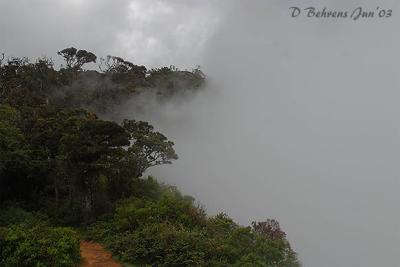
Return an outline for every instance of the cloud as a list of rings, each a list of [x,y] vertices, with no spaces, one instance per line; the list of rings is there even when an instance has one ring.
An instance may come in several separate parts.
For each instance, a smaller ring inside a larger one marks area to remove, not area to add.
[[[341,1],[331,6],[331,2],[265,1],[237,1],[218,32],[208,42],[203,64],[210,81],[208,92],[186,105],[163,110],[160,116],[151,118],[176,144],[180,160],[172,165],[155,171],[158,175],[179,186],[202,201],[210,212],[225,211],[243,224],[248,224],[252,219],[261,220],[272,216],[280,221],[294,247],[306,267],[335,266],[397,266],[400,217],[396,211],[399,202],[398,159],[400,155],[400,120],[397,100],[400,96],[398,70],[400,38],[395,34],[400,17],[394,17],[390,20],[367,20],[354,22],[350,20],[330,20],[290,19],[287,8],[293,5],[351,9],[360,4]],[[393,0],[378,3],[383,8],[397,8]],[[364,8],[373,9],[377,3],[369,1],[363,3]]]
[[[106,0],[68,1],[36,0],[37,1],[23,0],[19,1],[0,1],[0,34],[2,41],[1,50],[11,56],[26,56],[33,58],[45,55],[55,56],[57,51],[66,47],[73,46],[93,51],[99,56],[110,54],[117,55],[138,63],[153,66],[169,65],[173,64],[186,68],[192,67],[198,63],[203,45],[214,31],[219,19],[218,5],[212,5],[210,1],[166,1],[156,0],[152,1],[126,0],[110,1]]]

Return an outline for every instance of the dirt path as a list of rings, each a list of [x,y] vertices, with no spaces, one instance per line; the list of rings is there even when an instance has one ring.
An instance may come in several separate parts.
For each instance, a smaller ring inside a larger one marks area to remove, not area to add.
[[[101,244],[92,242],[82,241],[80,245],[81,251],[82,263],[79,267],[123,267],[123,266],[114,260],[113,261],[111,253],[107,252]]]

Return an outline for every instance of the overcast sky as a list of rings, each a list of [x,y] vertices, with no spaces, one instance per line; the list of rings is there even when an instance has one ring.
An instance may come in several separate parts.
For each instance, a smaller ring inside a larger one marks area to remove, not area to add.
[[[55,55],[55,51],[70,46],[92,50],[98,55],[111,54],[124,57],[138,64],[156,66],[173,64],[187,69],[201,63],[208,76],[209,84],[207,90],[188,103],[163,106],[147,114],[135,114],[127,107],[123,107],[124,116],[149,120],[175,142],[180,159],[172,165],[150,171],[159,177],[193,195],[212,213],[224,211],[243,224],[268,218],[278,218],[305,267],[395,267],[399,266],[400,216],[398,205],[400,201],[400,105],[399,76],[400,48],[398,3],[394,0],[376,1],[321,1],[257,0],[251,1],[186,1],[70,0],[66,1],[44,0],[0,0],[0,49],[9,55],[28,56]],[[289,18],[289,6],[313,6],[339,10],[351,10],[360,5],[367,10],[394,9],[390,19],[350,20]]]
[[[50,0],[20,0],[14,1],[0,0],[0,49],[8,55],[35,57],[46,55],[56,58],[56,52],[66,47],[72,46],[93,51],[99,56],[105,56],[110,54],[126,58],[137,63],[155,66],[175,64],[185,67],[192,67],[200,60],[202,48],[214,30],[221,16],[220,8],[225,5],[223,1],[199,1],[187,0],[183,1],[171,0],[167,1],[109,0],[70,0],[66,1]]]

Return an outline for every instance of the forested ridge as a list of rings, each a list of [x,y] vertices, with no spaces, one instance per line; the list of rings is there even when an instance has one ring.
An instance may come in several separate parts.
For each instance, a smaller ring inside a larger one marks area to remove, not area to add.
[[[144,93],[150,95],[161,104],[175,97],[203,90],[206,77],[198,67],[190,71],[180,70],[172,66],[149,70],[114,55],[99,59],[93,53],[71,47],[57,52],[66,62],[57,70],[49,58],[41,58],[32,63],[27,58],[7,58],[3,54],[0,58],[0,266],[77,266],[80,260],[78,243],[82,239],[94,240],[103,244],[123,262],[140,266],[269,266],[283,267],[300,266],[296,256],[278,222],[274,220],[255,222],[249,227],[240,226],[223,213],[211,217],[189,196],[182,195],[176,188],[158,182],[152,177],[142,177],[146,170],[157,165],[170,164],[179,157],[174,149],[174,143],[147,122],[134,120],[110,121],[101,118],[116,107]],[[98,66],[98,70],[83,69],[89,64]]]

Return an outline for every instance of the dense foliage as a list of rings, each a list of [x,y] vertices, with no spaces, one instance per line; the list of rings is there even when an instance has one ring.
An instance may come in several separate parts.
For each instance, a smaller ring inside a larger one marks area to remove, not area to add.
[[[78,224],[88,219],[112,210],[114,201],[125,196],[129,196],[132,180],[141,176],[144,171],[152,166],[171,163],[177,156],[173,148],[173,143],[146,122],[125,120],[120,124],[99,119],[94,111],[100,109],[104,111],[108,108],[119,103],[130,93],[133,98],[138,91],[158,90],[153,95],[160,96],[157,92],[172,89],[177,92],[183,87],[175,81],[177,75],[185,74],[187,78],[181,77],[182,83],[193,83],[186,88],[198,88],[204,79],[199,69],[192,72],[164,69],[147,71],[145,67],[135,65],[116,57],[107,57],[108,68],[102,72],[81,70],[84,64],[96,61],[97,57],[89,51],[67,48],[58,53],[65,58],[66,68],[55,70],[50,60],[42,59],[32,64],[26,59],[13,58],[0,64],[0,201],[11,200],[29,204],[30,208],[45,208],[66,223]]]
[[[285,233],[281,231],[277,222],[273,220],[255,223],[253,227],[243,227],[236,224],[225,213],[209,218],[202,208],[195,205],[191,197],[183,196],[174,188],[158,184],[152,177],[136,181],[142,192],[120,202],[113,216],[99,221],[90,226],[88,232],[89,237],[103,243],[116,255],[126,262],[145,265],[150,264],[157,266],[269,266],[292,267],[299,266],[295,254],[285,238]]]
[[[79,239],[77,235],[73,230],[63,227],[50,227],[45,219],[38,214],[32,214],[17,208],[2,209],[2,214],[0,214],[0,243],[0,266],[9,267],[33,267],[31,266],[44,267],[50,266],[59,267],[67,267],[76,266],[80,261],[80,256]]]
[[[166,266],[298,266],[296,256],[276,221],[254,223],[252,227],[240,227],[224,214],[209,218],[201,207],[195,206],[193,198],[183,196],[173,188],[158,184],[153,178],[143,179],[142,175],[147,169],[157,165],[169,164],[178,157],[174,149],[174,144],[147,122],[131,120],[117,122],[100,119],[101,115],[111,111],[114,106],[145,93],[153,95],[161,103],[174,96],[197,90],[204,82],[204,74],[197,68],[192,71],[180,71],[173,67],[149,70],[118,57],[110,56],[100,60],[100,71],[84,70],[83,65],[97,61],[97,56],[90,52],[70,47],[57,53],[65,59],[65,67],[56,70],[50,60],[44,58],[31,63],[25,58],[0,59],[0,205],[9,211],[0,214],[0,244],[1,266],[74,266],[79,259],[79,242],[75,233],[64,226],[85,228],[90,238],[103,242],[113,253],[129,263]]]

